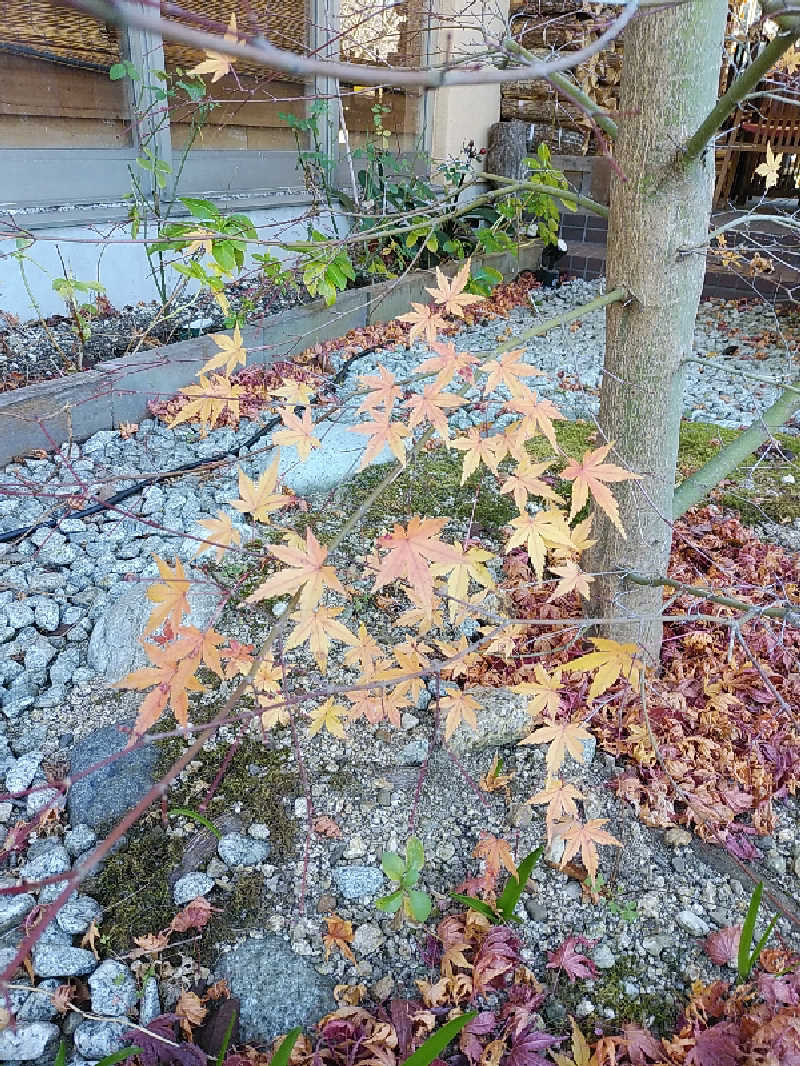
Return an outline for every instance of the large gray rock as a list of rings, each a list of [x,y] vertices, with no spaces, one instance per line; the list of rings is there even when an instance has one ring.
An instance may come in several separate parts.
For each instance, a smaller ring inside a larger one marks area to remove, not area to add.
[[[73,784],[68,795],[68,808],[71,825],[82,823],[101,832],[109,828],[143,796],[153,784],[157,755],[154,746],[146,745],[124,755]],[[72,748],[70,770],[72,777],[83,773],[95,764],[124,749],[129,738],[115,726],[106,726],[79,740]]]
[[[323,446],[313,450],[305,462],[301,461],[294,446],[281,447],[279,473],[283,483],[297,495],[302,496],[328,491],[354,475],[358,469],[367,445],[367,437],[362,433],[351,432],[347,424],[335,422],[319,434]],[[393,461],[394,457],[388,447],[384,446],[382,450],[368,465],[384,464]]]
[[[33,896],[27,892],[16,896],[0,896],[0,935],[17,926],[34,907],[36,902]]]
[[[131,1042],[123,1040],[123,1034],[129,1027],[130,1023],[92,1020],[87,1019],[80,1023],[74,1033],[74,1041],[77,1052],[85,1059],[96,1061],[119,1050]]]
[[[19,874],[23,881],[34,882],[69,871],[71,867],[70,857],[64,847],[56,843],[37,854],[20,867]]]
[[[155,605],[147,598],[148,581],[133,583],[122,595],[109,597],[95,623],[90,640],[87,655],[88,665],[100,676],[110,683],[118,681],[132,671],[150,664],[140,642],[146,622]],[[208,627],[219,605],[219,596],[208,582],[186,568],[186,575],[190,580],[194,578],[201,583],[190,586],[188,597],[192,614],[183,622],[204,630]]]
[[[221,837],[218,844],[218,853],[221,860],[230,866],[252,866],[264,861],[270,855],[271,847],[268,842],[257,840],[239,833],[230,833]]]
[[[43,977],[60,977],[83,976],[92,973],[97,966],[97,960],[91,951],[55,941],[46,941],[40,940],[33,949],[32,954],[33,967],[36,974]]]
[[[78,893],[74,893],[60,909],[56,919],[57,923],[65,933],[73,936],[85,933],[93,920],[99,926],[102,919],[103,910],[100,904],[90,896]]]
[[[459,757],[493,748],[514,745],[534,730],[534,722],[527,710],[527,696],[518,694],[504,688],[497,689],[477,687],[469,689],[469,693],[480,705],[476,711],[477,729],[473,730],[466,722],[462,721],[447,743],[451,751]]]
[[[361,865],[348,865],[332,869],[332,875],[333,879],[341,895],[348,900],[354,900],[378,895],[382,891],[384,884],[384,876],[379,868]]]
[[[49,1051],[54,1051],[60,1038],[60,1031],[57,1025],[40,1022],[17,1025],[16,1029],[7,1028],[0,1033],[0,1059],[8,1062],[36,1060]]]
[[[17,1022],[50,1022],[55,1016],[57,1011],[53,1001],[53,995],[61,983],[58,979],[47,979],[40,982],[37,987],[27,994],[16,1012]]]
[[[91,1008],[94,1013],[115,1017],[127,1015],[132,1009],[138,998],[136,983],[128,967],[117,961],[108,959],[104,961],[94,972],[88,980],[91,996]]]
[[[333,992],[334,982],[317,973],[309,961],[293,953],[288,944],[276,937],[269,937],[263,940],[248,940],[221,957],[215,969],[215,977],[227,981],[233,995],[240,998],[239,1026],[242,1041],[247,1043],[268,1042],[294,1026],[309,1027],[325,1014],[336,1008]]]

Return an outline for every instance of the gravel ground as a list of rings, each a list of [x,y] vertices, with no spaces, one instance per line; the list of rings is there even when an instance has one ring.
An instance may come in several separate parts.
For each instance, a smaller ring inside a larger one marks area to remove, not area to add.
[[[128,441],[108,431],[47,458],[33,458],[8,466],[1,477],[0,532],[44,520],[77,496],[106,496],[147,473],[224,451],[235,457],[229,466],[151,486],[113,512],[85,518],[73,516],[0,547],[4,586],[0,593],[0,673],[3,720],[0,725],[18,762],[33,755],[33,784],[45,782],[40,760],[65,761],[76,738],[133,714],[135,693],[109,693],[89,637],[133,591],[143,603],[144,580],[156,575],[152,554],[189,560],[198,543],[184,535],[236,497],[236,454],[255,426],[214,431],[204,438],[189,426],[171,430],[149,418]],[[404,714],[401,732],[361,723],[350,727],[346,743],[323,733],[302,743],[316,813],[331,816],[341,839],[313,838],[309,857],[306,917],[296,918],[306,832],[306,803],[287,796],[287,809],[295,821],[294,851],[281,862],[260,864],[265,886],[263,929],[283,936],[322,973],[386,990],[390,979],[406,992],[425,972],[419,961],[416,930],[395,926],[374,908],[373,898],[386,888],[376,872],[381,849],[402,847],[413,808],[428,860],[423,883],[443,905],[448,891],[479,868],[469,854],[482,830],[506,836],[522,856],[544,839],[542,810],[524,803],[544,783],[543,753],[497,736],[497,722],[486,726],[495,743],[480,748],[468,736],[454,763],[442,749],[430,749],[435,703],[423,692],[415,712]],[[605,817],[624,848],[604,849],[601,869],[612,887],[610,900],[592,903],[575,880],[543,863],[536,871],[522,914],[527,958],[541,976],[546,954],[572,932],[598,939],[593,955],[601,973],[574,993],[561,977],[548,1008],[554,1025],[569,1011],[608,1026],[632,1016],[641,1021],[684,991],[687,981],[721,976],[700,948],[706,932],[742,920],[749,893],[728,861],[679,835],[670,839],[639,824],[605,786],[620,767],[600,753],[586,768],[570,762],[568,777],[585,795],[585,817]],[[687,377],[686,410],[689,417],[728,426],[747,425],[775,396],[772,386],[739,377],[742,371],[793,380],[797,332],[789,316],[764,321],[765,310],[711,302],[701,307],[695,349],[732,373],[725,393],[719,376],[693,364]],[[603,337],[602,311],[528,345],[528,359],[547,374],[534,384],[571,418],[594,415]],[[457,347],[485,351],[496,337],[522,331],[535,321],[592,298],[601,284],[573,282],[551,293],[536,293],[537,306],[458,334]],[[777,831],[765,848],[764,874],[790,901],[798,896],[800,861],[797,800],[779,806]],[[356,928],[357,965],[323,953],[324,914],[333,909]],[[243,612],[227,607],[219,628],[242,641],[258,640],[271,620],[268,608]],[[505,770],[514,773],[509,795],[484,795],[469,784],[487,772],[496,744],[504,744]],[[353,373],[368,373],[379,363],[406,377],[423,349],[395,347],[356,362]],[[355,534],[335,561],[351,582],[367,589],[362,544]],[[217,859],[207,865],[215,906],[230,892],[235,873]],[[346,496],[324,496],[325,520],[334,529],[347,512]],[[316,683],[316,669],[302,650],[287,656],[307,685]],[[240,455],[242,467],[252,475],[264,468],[263,442],[254,455]],[[354,677],[333,654],[329,679],[334,685]],[[25,800],[6,811],[4,831],[26,813]],[[345,403],[334,411],[339,424],[355,421],[354,404]],[[290,738],[283,730],[274,740],[296,769]],[[796,931],[783,918],[777,927],[786,940],[800,947]],[[367,892],[348,899],[357,877],[367,877]],[[236,812],[246,827],[251,818],[244,795]],[[170,831],[188,838],[197,827],[184,822]],[[360,620],[377,629],[378,617],[351,615],[351,628]],[[492,407],[474,417],[504,423]],[[470,425],[471,416],[457,412],[453,427]],[[216,706],[227,691],[226,682],[213,696]]]

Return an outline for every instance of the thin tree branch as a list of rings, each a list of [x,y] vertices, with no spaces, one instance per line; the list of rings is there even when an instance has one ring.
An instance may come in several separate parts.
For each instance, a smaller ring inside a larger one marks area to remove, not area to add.
[[[626,289],[618,288],[608,293],[600,295],[587,303],[551,318],[527,331],[517,334],[512,338],[496,346],[495,350],[500,353],[511,350],[520,346],[521,342],[540,336],[552,329],[572,322],[593,311],[598,310],[610,304],[628,299],[629,294]]]
[[[800,394],[800,387],[785,384],[769,377],[738,368],[727,367],[717,361],[696,356],[686,356],[681,362],[686,363],[694,363],[709,367],[719,372],[730,376],[747,378],[777,388],[782,389],[787,392]]]
[[[779,619],[795,626],[800,626],[800,610],[793,608],[772,607],[760,608],[748,602],[716,593],[708,588],[686,584],[664,576],[652,577],[625,571],[622,575],[626,580],[639,585],[654,587],[664,586],[673,588],[682,593],[700,598],[712,603],[743,611],[755,616]]]
[[[755,89],[765,75],[800,36],[800,25],[778,34],[767,44],[759,55],[735,80],[687,142],[682,154],[683,161],[688,162],[700,156],[713,136],[721,127],[723,123],[745,96]]]
[[[766,441],[800,409],[800,381],[784,390],[772,406],[765,411],[759,419],[733,441],[724,447],[709,461],[683,481],[673,495],[673,518],[679,518],[704,498],[715,486]]]
[[[467,69],[441,68],[419,69],[379,67],[328,61],[300,55],[278,48],[261,38],[255,44],[223,39],[222,35],[199,30],[140,10],[121,9],[115,0],[60,0],[60,5],[88,14],[105,23],[125,25],[159,34],[164,38],[201,50],[258,63],[271,69],[300,77],[325,76],[363,85],[436,88],[460,85],[498,84],[549,77],[585,62],[601,51],[617,37],[638,11],[638,0],[631,0],[605,33],[580,51],[566,53],[556,60],[530,63],[518,68],[502,69],[470,64]]]

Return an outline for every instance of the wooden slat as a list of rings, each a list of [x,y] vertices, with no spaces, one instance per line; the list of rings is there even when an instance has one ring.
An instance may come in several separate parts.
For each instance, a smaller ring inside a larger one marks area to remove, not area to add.
[[[106,120],[113,119],[124,120],[126,116],[123,82],[112,82],[105,73],[67,66],[22,56],[0,54],[0,115],[44,116],[66,118]]]

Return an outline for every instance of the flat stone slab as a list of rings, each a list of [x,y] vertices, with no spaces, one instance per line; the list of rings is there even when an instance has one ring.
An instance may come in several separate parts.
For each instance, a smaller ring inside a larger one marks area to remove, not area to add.
[[[71,825],[82,823],[102,833],[114,824],[141,799],[155,781],[154,773],[158,754],[153,746],[146,745],[116,759],[73,784],[68,795],[68,809]],[[71,754],[70,772],[73,777],[87,770],[95,764],[125,748],[130,738],[116,726],[107,726],[84,737],[73,746]]]

